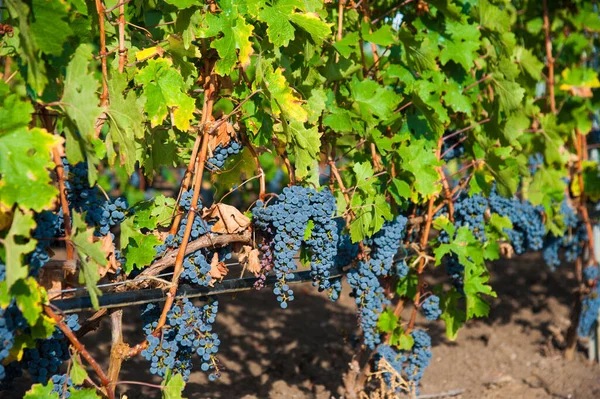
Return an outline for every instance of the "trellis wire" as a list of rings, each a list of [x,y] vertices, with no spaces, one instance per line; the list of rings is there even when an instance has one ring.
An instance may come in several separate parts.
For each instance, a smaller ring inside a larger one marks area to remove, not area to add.
[[[98,299],[100,308],[118,308],[164,301],[166,300],[166,292],[161,289],[139,289],[130,291],[104,293]],[[190,286],[185,284],[180,286],[177,291],[176,298],[197,298],[221,294],[241,292],[251,290],[258,278],[256,277],[230,279],[215,283],[213,287]],[[74,313],[83,311],[94,310],[90,296],[81,296],[66,299],[52,300],[51,304],[65,313]],[[293,272],[294,278],[288,280],[288,284],[292,284],[313,281],[310,270]],[[394,262],[402,261],[415,253],[414,248],[401,247],[404,253],[394,258]],[[345,274],[344,267],[333,267],[329,269],[330,279],[340,278]],[[277,280],[276,275],[267,275],[264,283],[264,287],[274,285]],[[127,282],[101,284],[97,287],[112,287],[119,285],[127,284]],[[50,291],[56,293],[63,292],[84,291],[85,287],[56,291]],[[174,273],[166,273],[155,277],[171,276]],[[240,265],[236,261],[226,265]],[[153,279],[154,277],[148,277],[143,279]]]

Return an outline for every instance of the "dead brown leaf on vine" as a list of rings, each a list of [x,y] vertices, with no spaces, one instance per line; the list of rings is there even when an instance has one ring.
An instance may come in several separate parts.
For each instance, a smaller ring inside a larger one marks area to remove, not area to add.
[[[210,285],[213,286],[215,280],[221,280],[227,275],[229,270],[223,261],[220,261],[218,253],[214,253],[213,257],[211,261],[211,269],[209,273],[213,280],[211,280]]]
[[[255,275],[259,275],[261,268],[259,257],[259,253],[258,249],[252,247],[247,245],[242,247],[242,252],[239,258],[240,263],[244,265],[247,270]]]
[[[97,268],[101,279],[103,277],[110,271],[112,273],[116,273],[120,265],[118,261],[116,260],[114,242],[113,244],[112,236],[109,234],[99,239],[102,244],[102,251],[106,254],[109,261],[107,266]]]
[[[218,203],[203,212],[203,218],[217,220],[210,231],[220,234],[233,234],[241,232],[247,229],[250,224],[250,219],[244,215],[236,208],[232,206],[220,203]]]
[[[227,147],[232,138],[236,135],[235,130],[232,124],[228,120],[219,126],[216,131],[209,139],[209,147],[212,152],[217,146],[222,145],[223,147]],[[218,122],[213,121],[213,124]]]

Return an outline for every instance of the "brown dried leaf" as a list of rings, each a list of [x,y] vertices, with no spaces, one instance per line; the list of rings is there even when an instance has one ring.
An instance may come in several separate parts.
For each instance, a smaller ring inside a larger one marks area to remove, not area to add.
[[[107,254],[107,257],[109,261],[106,267],[99,267],[98,270],[101,279],[103,277],[110,271],[112,273],[116,273],[120,265],[118,263],[116,259],[115,252],[114,244],[112,238],[110,234],[109,234],[97,240],[102,241],[102,251]]]
[[[211,232],[222,234],[232,234],[244,231],[250,224],[250,219],[244,215],[236,208],[232,206],[220,203],[216,203],[208,209],[204,211],[203,216],[204,218],[217,219],[219,220],[213,225]]]
[[[212,287],[214,284],[214,280],[220,280],[224,278],[228,273],[229,270],[223,261],[219,261],[218,253],[214,253],[213,257],[211,261],[211,269],[209,274],[213,279],[210,284]]]
[[[38,278],[40,285],[44,287],[48,293],[48,299],[51,300],[56,299],[62,297],[63,294],[59,292],[55,292],[62,290],[63,286],[64,278],[64,271],[60,269],[54,269],[45,267],[40,270],[40,274]]]
[[[570,89],[571,94],[574,96],[585,98],[589,98],[593,97],[592,89],[590,87],[584,86],[571,86]]]
[[[240,263],[244,265],[247,270],[255,275],[259,275],[261,268],[259,257],[260,253],[258,249],[252,248],[251,246],[245,245],[243,248],[239,258]]]
[[[217,146],[222,145],[226,147],[235,135],[235,130],[232,124],[228,120],[219,126],[214,134],[210,136],[209,141],[209,148],[212,153]],[[214,120],[213,123],[217,123]]]

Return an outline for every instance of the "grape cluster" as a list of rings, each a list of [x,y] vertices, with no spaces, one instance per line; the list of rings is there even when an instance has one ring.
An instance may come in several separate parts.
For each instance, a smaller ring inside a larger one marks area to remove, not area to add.
[[[334,302],[338,300],[341,294],[342,288],[342,283],[341,278],[335,278],[337,279],[332,279],[331,282],[329,289],[328,294],[329,299]]]
[[[468,226],[475,237],[481,241],[485,241],[485,213],[488,206],[486,198],[478,194],[471,196],[463,195],[454,203],[454,214],[455,224],[457,227]],[[446,232],[442,232],[440,236],[445,236]]]
[[[584,337],[588,337],[598,317],[600,309],[600,285],[595,285],[589,294],[585,296],[582,302],[582,308],[579,320],[578,330],[577,331],[579,336]]]
[[[579,218],[576,212],[568,203],[566,199],[561,204],[559,214],[562,216],[565,227],[564,235],[558,236],[551,233],[546,237],[542,254],[547,265],[552,269],[560,265],[560,259],[559,254],[561,249],[565,250],[564,254],[567,261],[572,263],[582,253],[582,244],[588,240],[587,231],[585,225]]]
[[[385,359],[396,372],[405,380],[413,383],[416,389],[416,393],[418,396],[419,384],[424,372],[430,363],[432,357],[431,348],[431,339],[425,331],[421,330],[413,330],[410,334],[414,341],[413,347],[409,350],[397,351],[392,347],[388,345],[381,345],[377,350],[376,359],[376,366],[379,371],[382,371],[381,359]],[[384,372],[383,375],[385,381],[390,385],[393,377],[390,372]]]
[[[583,275],[585,280],[595,280],[599,277],[599,272],[598,265],[592,265],[594,266],[589,266],[583,269]]]
[[[32,253],[28,255],[28,259],[30,267],[30,274],[36,276],[40,268],[44,266],[50,259],[47,249],[51,244],[51,239],[64,234],[64,222],[62,213],[62,209],[58,214],[50,211],[44,211],[35,215],[36,227],[31,236],[37,240],[36,246]]]
[[[392,271],[392,267],[394,263],[394,258],[398,252],[405,233],[405,229],[407,221],[406,217],[399,215],[396,219],[391,222],[386,222],[381,229],[372,238],[370,258],[370,266],[372,271],[378,276],[384,276],[389,275]]]
[[[403,260],[395,262],[395,272],[399,279],[404,279],[408,274],[410,269],[405,260]]]
[[[319,192],[313,189],[297,186],[285,187],[283,191],[274,201],[266,204],[258,200],[252,211],[255,226],[265,234],[265,244],[270,246],[273,263],[273,269],[278,280],[275,285],[274,290],[281,307],[286,309],[289,301],[293,300],[293,292],[287,283],[289,279],[293,278],[293,272],[296,268],[296,255],[303,246],[310,252],[310,258],[311,274],[313,278],[313,284],[318,286],[320,290],[328,289],[330,284],[329,279],[329,269],[335,265],[338,241],[338,233],[336,224],[331,218],[335,210],[335,200],[331,192],[327,188]]]
[[[180,373],[186,381],[191,373],[193,353],[199,355],[202,361],[201,367],[203,371],[211,371],[209,377],[212,381],[220,375],[218,364],[215,357],[220,343],[217,335],[211,331],[218,311],[218,304],[216,300],[199,307],[195,306],[189,299],[185,298],[173,306],[167,314],[166,323],[162,330],[162,336],[156,338],[152,333],[158,325],[158,319],[160,315],[160,307],[155,304],[149,304],[142,312],[142,319],[144,323],[144,331],[147,335],[148,347],[142,351],[142,356],[151,363],[150,369],[151,373],[164,377],[168,369]]]
[[[67,193],[67,198],[71,209],[80,212],[86,212],[86,223],[90,226],[96,229],[95,234],[100,237],[108,235],[110,228],[118,225],[124,221],[128,208],[127,201],[123,198],[118,198],[114,200],[108,199],[103,195],[98,187],[89,185],[88,176],[88,168],[87,163],[83,162],[71,165],[66,158],[63,158],[63,164],[65,172],[69,179],[65,181],[65,186]]]
[[[463,293],[464,291],[464,266],[459,261],[457,255],[453,255],[445,257],[446,263],[446,272],[450,277],[452,281],[454,286],[458,292]]]
[[[70,389],[74,387],[72,379],[66,374],[57,374],[50,377],[53,384],[52,392],[57,393],[59,398],[63,399],[64,398],[70,398],[71,394]]]
[[[388,302],[384,295],[384,291],[377,276],[371,269],[368,262],[360,261],[358,265],[357,269],[352,269],[347,275],[347,281],[352,290],[352,295],[355,299],[358,309],[359,320],[364,336],[364,343],[368,348],[373,349],[381,342],[377,327],[379,316],[385,306]]]
[[[36,347],[34,348],[25,350],[23,366],[30,374],[34,382],[45,384],[54,374],[58,373],[60,367],[69,357],[69,345],[67,340],[61,330],[57,328],[50,338],[42,340],[36,340]],[[69,315],[64,321],[72,331],[78,331],[80,327],[77,315]]]
[[[257,279],[254,284],[254,289],[259,290],[265,286],[266,279],[266,275],[270,272],[273,264],[273,257],[271,249],[271,246],[264,242],[260,247],[261,252],[260,265],[260,270],[258,274]]]
[[[206,162],[206,168],[212,171],[216,171],[220,170],[224,166],[225,162],[229,156],[235,155],[239,153],[243,148],[242,144],[236,140],[232,139],[226,146],[219,144],[213,151],[212,157],[208,158]]]
[[[211,265],[207,261],[201,250],[198,250],[186,256],[183,263],[183,271],[180,278],[194,284],[197,284],[203,286],[209,286],[211,279],[209,273],[211,269]]]
[[[4,380],[10,372],[10,367],[2,365],[3,363],[8,356],[15,342],[15,338],[18,331],[25,330],[28,326],[26,321],[13,300],[8,307],[4,308],[0,307],[0,381]],[[5,278],[4,274],[5,266],[1,261],[0,264],[0,282],[4,280]]]
[[[441,316],[442,312],[440,309],[440,300],[438,296],[434,295],[429,295],[422,304],[421,308],[427,320],[431,321],[435,321]]]
[[[543,220],[543,208],[539,206],[535,207],[529,201],[521,200],[516,197],[510,198],[501,197],[494,188],[491,193],[489,199],[490,210],[498,215],[508,217],[512,223],[513,229],[504,229],[513,247],[516,254],[523,254],[526,250],[535,251],[542,249],[544,243],[545,227]]]
[[[535,153],[537,154],[530,155],[528,159],[528,162],[529,170],[532,175],[536,173],[539,168],[544,165],[544,158],[543,154],[539,153]]]
[[[192,189],[191,189],[182,193],[181,197],[179,201],[179,205],[182,209],[183,211],[188,212],[191,208],[193,197],[193,193],[194,193]],[[201,210],[203,206],[202,202],[200,198],[198,198],[196,208],[196,210]]]

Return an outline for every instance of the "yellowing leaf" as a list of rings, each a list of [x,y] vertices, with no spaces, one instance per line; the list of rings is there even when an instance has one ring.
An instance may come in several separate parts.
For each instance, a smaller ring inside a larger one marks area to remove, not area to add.
[[[273,110],[273,114],[277,116],[283,114],[287,119],[301,122],[305,122],[308,117],[307,111],[303,108],[299,99],[295,97],[293,91],[288,84],[282,72],[281,68],[277,67],[274,70],[272,66],[265,64],[264,69],[263,83],[270,99]]]
[[[142,61],[148,59],[157,55],[160,57],[162,57],[164,53],[164,49],[162,47],[158,46],[152,46],[154,47],[147,48],[136,52],[136,60],[138,61]]]

